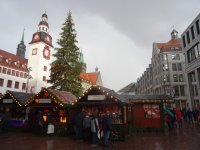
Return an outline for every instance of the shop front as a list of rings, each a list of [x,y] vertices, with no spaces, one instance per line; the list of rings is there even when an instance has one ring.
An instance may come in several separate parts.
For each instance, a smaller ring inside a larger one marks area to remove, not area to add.
[[[17,92],[11,91],[7,91],[5,94],[1,95],[0,100],[0,111],[2,118],[2,120],[6,122],[6,128],[10,130],[21,129],[25,128],[27,124],[26,125],[26,121],[25,114],[24,105],[30,98],[34,96],[34,94],[30,93]]]
[[[128,133],[128,131],[126,132],[127,125],[126,120],[126,108],[124,104],[121,100],[119,95],[115,92],[111,90],[104,87],[98,86],[92,86],[82,94],[81,97],[80,96],[76,105],[80,107],[80,110],[84,110],[87,114],[98,114],[96,115],[100,118],[102,117],[107,113],[105,112],[109,112],[110,114],[112,124],[111,127],[111,134],[110,139],[115,140],[124,140],[126,136]]]
[[[129,96],[129,98],[127,98],[128,106],[128,113],[127,111],[128,116],[128,120],[133,128],[134,131],[160,131],[164,130],[165,117],[164,113],[164,104],[174,103],[174,100],[170,97],[163,95],[145,95],[147,96],[141,95],[135,95],[133,96]]]
[[[28,123],[31,131],[38,134],[44,135],[48,134],[48,128],[49,126],[53,127],[54,131],[52,131],[54,134],[59,136],[66,135],[71,130],[73,129],[69,128],[73,125],[71,125],[70,114],[70,110],[77,98],[72,94],[70,92],[53,90],[54,89],[48,89],[44,88],[25,104],[28,115]]]

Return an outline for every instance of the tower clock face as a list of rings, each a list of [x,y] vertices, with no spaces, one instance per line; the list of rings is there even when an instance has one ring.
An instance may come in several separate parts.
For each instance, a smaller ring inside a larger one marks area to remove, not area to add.
[[[50,50],[49,46],[45,46],[43,52],[43,57],[48,60],[49,58],[50,60]]]

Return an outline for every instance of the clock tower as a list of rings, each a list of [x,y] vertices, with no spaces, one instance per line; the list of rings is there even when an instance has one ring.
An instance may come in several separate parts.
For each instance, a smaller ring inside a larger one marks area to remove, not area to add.
[[[41,18],[41,20],[39,23],[37,32],[36,32],[33,34],[31,42],[29,44],[28,66],[30,71],[29,72],[29,78],[30,78],[27,83],[27,91],[30,92],[36,93],[40,91],[42,87],[48,87],[51,85],[46,81],[49,80],[50,74],[50,65],[52,62],[52,50],[53,52],[52,38],[49,33],[49,26],[47,22],[48,18],[47,14],[45,13],[44,13]]]

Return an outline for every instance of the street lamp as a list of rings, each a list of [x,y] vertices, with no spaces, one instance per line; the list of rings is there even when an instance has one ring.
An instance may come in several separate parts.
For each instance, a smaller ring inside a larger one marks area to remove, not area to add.
[[[28,91],[28,87],[29,79],[33,78],[32,77],[30,74],[30,71],[32,71],[32,68],[30,67],[26,68],[28,69],[27,79],[27,83],[26,86],[27,84],[26,89],[26,94]]]

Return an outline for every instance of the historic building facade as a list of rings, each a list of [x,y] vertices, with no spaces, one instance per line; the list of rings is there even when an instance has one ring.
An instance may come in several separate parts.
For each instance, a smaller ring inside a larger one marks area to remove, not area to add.
[[[153,43],[153,49],[152,54],[151,63],[149,66],[140,78],[138,78],[137,83],[137,94],[149,94],[160,95],[164,94],[173,96],[176,101],[177,105],[179,105],[182,107],[186,106],[186,95],[187,97],[186,88],[185,67],[185,60],[184,53],[181,46],[181,40],[178,36],[178,32],[174,29],[171,33],[171,38],[168,42],[162,43]]]
[[[188,100],[188,105],[192,106],[194,109],[194,107],[199,105],[200,103],[200,14],[199,14],[186,29],[182,34],[181,36],[182,38],[182,46],[185,53],[186,71],[186,76],[188,87],[187,86]]]
[[[54,48],[52,44],[52,38],[49,32],[49,25],[47,21],[48,17],[45,12],[42,16],[38,26],[38,30],[33,34],[31,42],[29,44],[29,50],[28,59],[25,58],[26,47],[24,43],[24,34],[23,32],[22,39],[18,45],[16,55],[0,49],[0,94],[5,94],[6,90],[17,91],[32,93],[36,93],[40,92],[42,88],[46,88],[52,85],[46,82],[49,81],[51,64],[54,59],[52,54],[54,53]],[[80,77],[82,79],[82,83],[83,91],[93,85],[98,85],[103,86],[100,72],[97,67],[94,72],[86,73],[86,64],[84,61],[82,52],[80,52],[80,56],[79,60],[83,66],[82,74],[81,72]]]
[[[27,71],[27,66],[28,60],[20,56],[19,56],[12,54],[0,49],[0,93],[3,94],[8,90],[17,91],[26,92],[27,79],[28,69]]]
[[[52,60],[53,47],[52,42],[52,38],[49,33],[49,26],[47,22],[48,17],[47,17],[46,13],[42,15],[42,19],[39,23],[37,32],[33,34],[31,42],[29,44],[28,64],[28,68],[30,69],[29,75],[30,73],[31,79],[29,80],[28,91],[28,92],[32,92],[36,93],[40,91],[41,89],[42,88],[51,86],[49,85],[51,84],[47,83],[47,79],[48,81],[50,76],[50,71]]]

